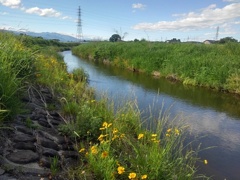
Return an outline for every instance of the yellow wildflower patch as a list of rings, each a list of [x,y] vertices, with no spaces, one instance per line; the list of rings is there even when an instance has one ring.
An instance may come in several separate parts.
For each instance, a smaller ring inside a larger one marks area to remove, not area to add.
[[[143,179],[147,179],[147,175],[142,175],[141,178],[143,180]]]

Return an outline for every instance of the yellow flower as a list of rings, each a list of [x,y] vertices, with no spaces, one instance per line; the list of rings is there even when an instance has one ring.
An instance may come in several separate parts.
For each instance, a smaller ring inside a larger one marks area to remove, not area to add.
[[[154,138],[155,137],[157,137],[157,134],[152,134],[151,136]]]
[[[135,179],[137,175],[135,174],[137,173],[132,172],[131,174],[130,172],[128,178],[131,179]]]
[[[113,134],[117,133],[118,131],[118,129],[114,128],[113,130]]]
[[[105,137],[102,133],[98,138],[99,141],[103,141],[104,139],[103,138]]]
[[[113,136],[112,141],[116,139],[117,137],[118,139],[118,135],[114,135],[114,138]]]
[[[204,163],[206,166],[208,163],[208,162],[205,158]]]
[[[147,179],[147,175],[143,175],[142,174],[141,179]]]
[[[85,151],[85,148],[83,148],[79,150],[79,153],[81,153]]]
[[[170,137],[170,133],[169,135],[167,132],[166,137]]]
[[[96,100],[91,100],[91,103],[94,103],[95,101]]]
[[[181,133],[179,131],[176,127],[175,129],[175,134],[178,135]]]
[[[98,151],[96,146],[92,146],[91,149],[91,153],[93,154],[97,154],[98,152]]]
[[[125,134],[121,134],[120,137],[120,138],[124,138],[125,136]]]
[[[103,122],[102,127],[102,128],[106,128],[105,129],[110,127],[111,125],[112,127],[112,123],[107,124],[109,123],[105,122]],[[100,130],[102,130],[101,127]]]
[[[125,172],[125,168],[121,166],[120,166],[117,168],[118,174],[123,174]]]
[[[107,151],[103,151],[105,152],[102,152],[101,157],[104,158],[108,156],[108,152]]]
[[[143,135],[142,133],[138,135],[138,139],[140,139],[144,137],[144,133]]]
[[[167,131],[167,133],[170,133],[172,129],[170,127]]]
[[[108,127],[108,123],[107,122],[103,122],[102,127],[107,128]]]

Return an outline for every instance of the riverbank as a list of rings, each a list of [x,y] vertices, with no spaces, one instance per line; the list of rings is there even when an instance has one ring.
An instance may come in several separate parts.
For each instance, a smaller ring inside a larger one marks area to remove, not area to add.
[[[32,128],[32,132],[36,137],[28,147],[35,148],[39,147],[39,143],[43,146],[42,141],[37,141],[37,137],[46,138],[51,141],[48,145],[54,145],[58,139],[62,140],[59,136],[68,138],[75,143],[73,145],[74,152],[78,151],[79,160],[76,166],[72,167],[68,166],[60,166],[64,169],[56,172],[58,161],[62,162],[62,154],[61,143],[56,144],[60,151],[48,148],[48,153],[40,146],[44,150],[31,153],[35,163],[41,166],[41,161],[39,161],[45,152],[48,156],[52,155],[54,160],[50,162],[50,170],[51,176],[58,175],[64,172],[65,178],[70,179],[151,179],[193,179],[200,176],[197,172],[196,161],[207,164],[207,160],[198,158],[198,153],[199,149],[191,149],[191,143],[184,147],[184,140],[187,136],[186,126],[182,124],[177,125],[169,122],[167,114],[156,121],[156,128],[147,130],[144,127],[143,119],[140,118],[141,113],[134,102],[127,102],[123,107],[113,110],[113,105],[108,103],[104,98],[98,101],[94,100],[94,90],[88,87],[87,80],[88,77],[83,69],[77,69],[70,73],[66,72],[66,66],[61,57],[52,51],[48,52],[47,50],[37,53],[30,48],[26,46],[12,35],[0,34],[1,42],[1,47],[7,47],[7,52],[1,51],[0,58],[2,65],[0,73],[4,73],[2,77],[7,77],[10,79],[1,79],[0,110],[1,130],[9,127],[4,121],[12,122],[12,120],[19,116],[22,111],[27,109],[22,105],[21,100],[29,86],[35,87],[35,93],[39,100],[44,102],[48,99],[41,94],[45,92],[55,100],[43,105],[44,110],[41,118],[33,115],[31,110],[27,116],[21,116],[20,121],[24,123],[28,128]],[[16,154],[24,155],[23,151],[17,148],[1,152],[1,157],[6,158],[14,163]],[[54,124],[58,120],[65,123],[59,123],[55,134],[42,130],[44,125],[45,128],[55,128]],[[12,171],[1,165],[1,176],[4,176]],[[21,163],[25,165],[30,165],[33,160]],[[14,125],[15,130],[14,133],[20,133],[18,128]],[[13,90],[12,94],[8,94],[8,89]],[[42,125],[34,128],[36,123]],[[24,61],[27,66],[22,66]],[[34,110],[40,109],[34,106]],[[31,94],[31,90],[26,92]],[[33,102],[39,106],[39,103]],[[26,128],[22,128],[27,132]],[[27,158],[23,156],[19,158]],[[151,117],[148,117],[149,122]],[[24,177],[17,177],[20,179]]]
[[[29,86],[21,101],[24,105],[26,112],[16,115],[12,120],[8,122],[1,128],[0,133],[0,179],[3,180],[13,179],[18,180],[47,179],[55,179],[62,180],[67,179],[67,169],[77,165],[79,161],[79,153],[74,147],[74,143],[67,137],[60,134],[59,127],[66,124],[65,120],[61,115],[57,109],[53,110],[50,106],[50,104],[58,104],[48,88],[40,86]]]
[[[225,92],[240,94],[240,75],[239,68],[240,64],[239,60],[240,44],[236,43],[224,44],[225,45],[219,44],[208,45],[202,44],[194,44],[182,43],[172,44],[152,42],[117,42],[113,43],[109,42],[98,42],[96,43],[87,43],[73,48],[73,53],[78,56],[85,59],[95,60],[103,62],[107,62],[110,64],[135,71],[143,72],[157,76],[165,77],[173,81],[180,81],[184,84],[188,85],[201,86]]]

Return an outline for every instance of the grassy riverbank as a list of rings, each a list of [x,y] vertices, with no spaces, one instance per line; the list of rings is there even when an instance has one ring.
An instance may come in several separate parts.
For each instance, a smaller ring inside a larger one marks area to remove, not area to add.
[[[66,175],[68,179],[150,179],[193,179],[199,176],[197,172],[196,161],[207,164],[206,160],[198,158],[198,149],[191,149],[191,143],[185,146],[183,142],[187,136],[186,124],[179,124],[169,123],[174,121],[168,119],[168,113],[163,115],[161,119],[153,120],[150,116],[146,121],[153,121],[157,124],[156,128],[147,130],[144,128],[144,120],[140,119],[141,113],[134,102],[126,102],[125,105],[114,112],[113,105],[106,104],[106,99],[96,101],[94,98],[94,91],[88,87],[87,80],[88,77],[83,69],[78,69],[71,73],[67,73],[66,66],[61,57],[51,50],[39,51],[34,50],[23,44],[24,41],[12,35],[0,32],[0,60],[1,66],[0,77],[0,122],[9,121],[22,109],[20,101],[22,91],[30,84],[36,84],[48,87],[56,99],[56,103],[61,105],[56,107],[54,103],[46,106],[51,109],[57,108],[66,120],[66,124],[60,127],[61,132],[75,140],[75,147],[79,152],[79,163],[76,167],[66,170]]]
[[[180,43],[170,43],[148,42],[118,42],[114,43],[108,42],[99,42],[97,43],[89,43],[83,44],[73,49],[74,54],[85,59],[99,60],[100,61],[109,62],[114,65],[129,69],[142,71],[153,74],[181,81],[185,84],[188,84],[196,86],[202,86],[230,92],[240,94],[240,43],[216,44],[208,45],[202,44]]]

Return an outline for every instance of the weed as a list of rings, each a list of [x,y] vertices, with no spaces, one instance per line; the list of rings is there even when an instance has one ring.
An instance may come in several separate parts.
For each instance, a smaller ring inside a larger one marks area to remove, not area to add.
[[[60,169],[59,168],[59,160],[57,156],[54,156],[54,157],[50,159],[50,164],[51,162],[50,167],[50,168],[52,176],[54,176],[58,173]]]

